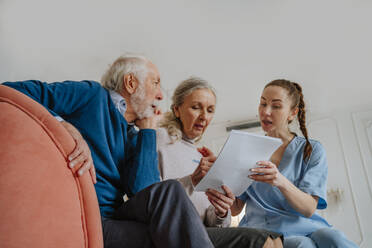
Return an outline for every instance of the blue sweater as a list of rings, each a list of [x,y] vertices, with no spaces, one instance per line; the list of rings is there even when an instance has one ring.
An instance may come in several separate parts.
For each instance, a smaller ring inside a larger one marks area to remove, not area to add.
[[[2,84],[22,92],[41,104],[51,113],[55,116],[59,116],[76,127],[89,145],[97,175],[97,182],[95,186],[102,217],[112,217],[115,209],[123,203],[123,195],[126,194],[130,197],[146,187],[159,181],[159,176],[156,146],[156,134],[154,129],[143,129],[138,132],[132,127],[128,136],[128,123],[115,107],[108,91],[99,84],[93,81],[85,81],[79,82],[67,81],[60,83],[43,83],[39,81],[25,81],[23,82],[7,82]]]

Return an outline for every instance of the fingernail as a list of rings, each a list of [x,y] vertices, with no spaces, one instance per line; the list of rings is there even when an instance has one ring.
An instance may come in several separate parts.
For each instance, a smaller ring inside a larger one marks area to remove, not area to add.
[[[251,169],[250,170],[250,171],[255,172],[257,170],[253,168]]]
[[[70,168],[73,168],[75,166],[75,162],[70,162],[69,165]]]
[[[82,176],[83,175],[83,171],[81,170],[78,171],[79,176]]]
[[[68,159],[70,162],[72,160],[72,156],[69,156]]]

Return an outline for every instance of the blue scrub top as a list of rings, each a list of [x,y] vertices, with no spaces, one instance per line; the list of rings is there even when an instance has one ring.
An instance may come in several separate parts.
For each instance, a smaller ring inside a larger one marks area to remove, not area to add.
[[[315,213],[309,219],[292,208],[287,201],[278,188],[266,183],[258,182],[253,182],[249,188],[239,197],[242,201],[246,202],[246,213],[239,226],[259,228],[281,233],[285,236],[305,236],[310,234],[318,229],[326,227],[332,227],[322,217]],[[309,160],[306,163],[303,159],[303,153],[306,143],[306,138],[296,136],[288,145],[284,153],[281,161],[278,167],[279,171],[297,187],[304,192],[319,197],[317,209],[324,209],[327,207],[326,196],[326,187],[328,170],[325,151],[322,145],[318,142],[314,140],[310,140],[313,150]]]

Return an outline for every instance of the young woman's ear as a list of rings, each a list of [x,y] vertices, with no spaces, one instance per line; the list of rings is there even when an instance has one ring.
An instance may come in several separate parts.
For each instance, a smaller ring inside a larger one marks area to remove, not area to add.
[[[288,120],[289,122],[293,121],[296,117],[298,113],[299,109],[297,106],[296,108],[292,109],[288,118]]]
[[[129,73],[130,74],[125,74],[123,77],[123,90],[124,90],[131,95],[135,92],[138,87],[139,83],[137,79],[136,78],[133,74]]]

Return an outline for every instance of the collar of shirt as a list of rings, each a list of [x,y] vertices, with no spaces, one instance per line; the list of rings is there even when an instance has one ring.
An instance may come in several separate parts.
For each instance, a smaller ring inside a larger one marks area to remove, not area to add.
[[[195,144],[197,139],[198,138],[191,139],[187,138],[185,134],[182,134],[182,139],[187,142],[193,144]]]
[[[109,90],[109,93],[114,104],[117,109],[122,115],[124,117],[125,112],[127,107],[125,99],[119,94],[116,92],[112,90]]]
[[[112,100],[116,108],[121,114],[125,119],[124,115],[126,111],[127,107],[127,105],[125,100],[121,95],[114,91],[113,90],[109,90],[109,93]],[[134,127],[134,123],[128,123],[128,129],[132,129]]]

